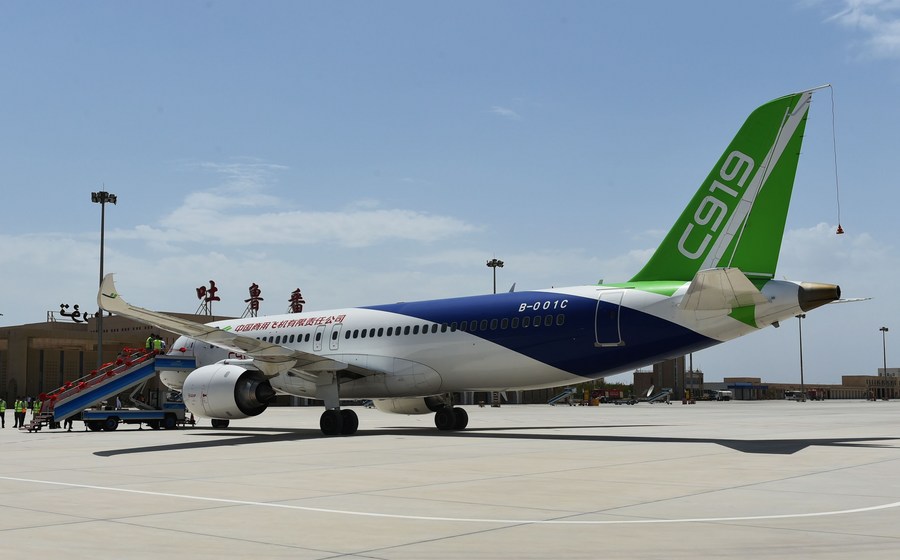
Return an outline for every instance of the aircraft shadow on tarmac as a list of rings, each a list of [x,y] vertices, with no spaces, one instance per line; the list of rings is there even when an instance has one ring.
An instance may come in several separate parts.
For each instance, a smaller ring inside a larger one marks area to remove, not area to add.
[[[361,430],[351,437],[394,436],[416,436],[566,441],[584,442],[685,444],[710,443],[726,447],[742,453],[789,455],[812,446],[829,447],[881,448],[900,450],[900,446],[886,443],[900,439],[896,437],[767,439],[753,440],[651,436],[636,436],[558,433],[520,433],[526,431],[601,429],[636,427],[645,428],[654,426],[635,425],[631,426],[553,426],[468,429],[461,431],[438,432],[433,428],[408,428]],[[106,457],[129,454],[261,444],[285,441],[319,440],[323,437],[318,429],[248,428],[222,430],[195,428],[187,431],[200,436],[218,436],[214,439],[186,441],[169,444],[99,451],[94,455]]]

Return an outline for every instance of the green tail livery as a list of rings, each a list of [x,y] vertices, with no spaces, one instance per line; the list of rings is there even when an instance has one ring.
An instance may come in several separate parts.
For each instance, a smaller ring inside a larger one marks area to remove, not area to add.
[[[650,260],[631,281],[690,280],[701,270],[719,267],[736,267],[750,278],[770,278],[774,277],[812,92],[804,92],[773,100],[752,113],[714,167],[674,226]]]

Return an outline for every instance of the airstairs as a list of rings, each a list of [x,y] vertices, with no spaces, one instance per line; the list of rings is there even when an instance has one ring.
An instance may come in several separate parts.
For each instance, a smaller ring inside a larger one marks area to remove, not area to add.
[[[556,395],[546,402],[547,404],[554,405],[572,395],[576,392],[576,387],[567,387],[560,393]]]
[[[70,382],[49,393],[40,395],[41,409],[31,422],[20,428],[29,432],[38,431],[45,426],[58,427],[61,422],[105,400],[111,399],[122,392],[146,382],[160,370],[192,370],[195,366],[195,359],[160,354],[142,349],[125,349],[115,362],[105,364],[100,368],[83,377]]]
[[[671,398],[672,390],[670,389],[663,389],[657,393],[647,398],[646,398],[645,402],[653,403],[658,402],[666,402],[671,404],[670,400],[665,399],[667,396]]]

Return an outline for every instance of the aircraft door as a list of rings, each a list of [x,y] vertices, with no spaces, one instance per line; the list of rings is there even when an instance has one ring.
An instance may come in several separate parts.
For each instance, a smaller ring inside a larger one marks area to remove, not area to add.
[[[339,347],[339,343],[342,329],[342,323],[337,323],[332,325],[331,332],[329,338],[329,346],[331,351],[337,351]]]
[[[324,333],[326,326],[322,325],[317,327],[314,334],[314,343],[313,348],[314,352],[319,352],[322,350],[323,344]]]
[[[600,290],[595,315],[595,347],[610,347],[625,346],[621,333],[620,314],[624,290]]]

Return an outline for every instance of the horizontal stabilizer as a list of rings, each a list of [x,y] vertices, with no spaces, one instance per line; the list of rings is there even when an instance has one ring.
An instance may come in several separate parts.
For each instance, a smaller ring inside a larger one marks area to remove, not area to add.
[[[765,297],[738,268],[718,268],[703,270],[697,273],[693,279],[679,306],[682,310],[693,311],[731,310],[735,308],[761,304],[767,301]]]
[[[859,297],[855,298],[843,298],[828,302],[833,304],[848,303],[856,303],[864,301],[868,301],[872,299],[872,297]]]

